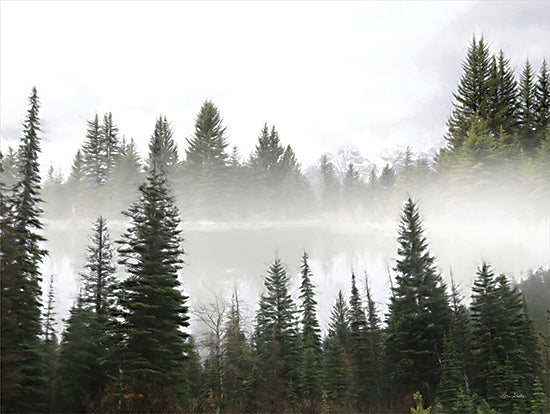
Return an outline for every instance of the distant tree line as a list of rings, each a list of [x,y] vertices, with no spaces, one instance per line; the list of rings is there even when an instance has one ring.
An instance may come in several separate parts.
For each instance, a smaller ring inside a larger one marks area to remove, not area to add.
[[[474,37],[462,66],[463,72],[454,96],[453,109],[448,121],[447,144],[433,159],[414,157],[408,147],[403,160],[392,166],[388,164],[380,172],[373,168],[368,177],[361,177],[353,163],[349,164],[341,182],[327,158],[323,156],[317,177],[307,180],[291,146],[283,143],[275,126],[264,125],[260,130],[255,148],[248,158],[243,158],[235,146],[230,150],[220,111],[212,101],[205,101],[196,116],[194,133],[187,139],[184,160],[167,118],[159,115],[150,138],[148,156],[141,160],[133,140],[122,139],[111,113],[96,115],[88,122],[84,143],[75,155],[67,180],[52,166],[45,181],[44,197],[47,202],[47,218],[65,218],[71,215],[94,217],[108,208],[115,215],[137,198],[136,190],[148,171],[163,171],[174,190],[177,204],[189,219],[204,218],[217,220],[309,217],[329,212],[343,212],[354,215],[396,214],[403,196],[412,193],[429,200],[436,192],[438,201],[447,200],[452,205],[472,201],[470,196],[482,191],[487,198],[501,197],[511,188],[521,193],[525,204],[536,217],[545,213],[550,180],[550,97],[548,64],[543,59],[538,76],[528,60],[517,81],[504,51],[492,56],[485,41]],[[10,148],[4,157],[2,179],[7,186],[17,181],[17,153]]]

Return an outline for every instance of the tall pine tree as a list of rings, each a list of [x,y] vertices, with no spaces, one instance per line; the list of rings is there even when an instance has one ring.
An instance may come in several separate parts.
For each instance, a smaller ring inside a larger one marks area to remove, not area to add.
[[[448,127],[448,132],[446,137],[450,150],[459,150],[470,128],[472,118],[477,117],[487,119],[489,112],[489,102],[491,91],[491,59],[489,50],[483,38],[476,40],[475,35],[468,49],[464,63],[462,65],[463,70],[456,93],[453,94],[455,101],[453,111],[447,123]]]
[[[304,251],[302,258],[301,273],[302,281],[300,289],[301,309],[302,318],[301,321],[302,331],[301,333],[302,345],[300,365],[300,391],[301,395],[304,400],[314,401],[320,399],[321,395],[320,389],[321,371],[320,363],[321,351],[321,340],[319,323],[317,317],[315,294],[312,279],[313,276],[309,266],[307,253]]]
[[[296,308],[288,290],[289,281],[286,270],[278,257],[270,267],[265,278],[265,292],[261,295],[259,303],[260,308],[257,315],[256,322],[255,343],[260,371],[262,375],[257,392],[257,396],[264,409],[275,411],[285,411],[295,397],[298,384],[298,333],[296,329]]]
[[[1,342],[2,376],[1,386],[2,396],[2,411],[23,412],[44,410],[46,386],[44,357],[40,340],[41,332],[41,276],[39,266],[47,252],[42,248],[41,243],[45,240],[41,233],[43,227],[40,217],[41,213],[40,180],[38,157],[40,146],[39,98],[34,87],[28,101],[30,105],[23,126],[23,131],[18,154],[18,180],[13,189],[13,195],[8,201],[6,212],[2,212],[3,217],[1,266],[0,271],[1,278],[2,310]]]
[[[182,330],[189,325],[187,298],[181,291],[178,272],[182,267],[183,253],[179,214],[162,176],[151,174],[140,188],[140,198],[124,214],[131,220],[131,225],[122,236],[120,251],[121,258],[120,263],[126,267],[129,277],[122,283],[119,303],[121,308],[123,321],[122,361],[120,365],[125,391],[131,395],[144,397],[134,399],[136,410],[173,411],[186,404],[190,398],[189,390],[191,378],[187,378],[189,351],[188,334]],[[162,391],[161,396],[153,394]]]
[[[392,367],[391,379],[393,383],[396,396],[400,398],[417,390],[431,403],[434,399],[441,374],[439,361],[441,357],[444,336],[450,329],[451,315],[444,283],[435,266],[435,259],[429,251],[417,206],[410,198],[405,204],[400,224],[398,241],[399,245],[397,252],[399,257],[396,261],[396,285],[392,290],[387,321],[386,342],[386,352],[388,360]]]

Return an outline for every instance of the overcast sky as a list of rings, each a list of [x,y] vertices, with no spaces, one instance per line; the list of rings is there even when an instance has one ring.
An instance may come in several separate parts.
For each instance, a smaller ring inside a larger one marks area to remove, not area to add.
[[[18,144],[32,86],[36,86],[42,103],[41,116],[43,128],[42,161],[46,169],[50,162],[67,171],[74,155],[84,140],[87,119],[110,111],[122,135],[134,138],[143,157],[158,114],[168,116],[182,155],[188,138],[192,133],[195,116],[205,98],[215,101],[227,126],[229,145],[237,145],[245,157],[252,151],[264,122],[277,127],[283,144],[291,144],[304,168],[324,153],[349,143],[357,146],[365,155],[378,153],[381,149],[409,145],[417,151],[441,144],[465,53],[473,35],[484,36],[493,51],[503,48],[518,73],[528,57],[538,71],[542,59],[550,60],[550,1],[535,1],[321,2],[229,2],[151,2],[143,1],[41,2],[1,0],[0,5],[0,88],[1,150]]]

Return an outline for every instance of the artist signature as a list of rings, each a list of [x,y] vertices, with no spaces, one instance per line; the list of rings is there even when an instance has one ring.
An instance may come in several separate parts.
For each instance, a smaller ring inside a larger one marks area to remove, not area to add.
[[[506,392],[499,397],[502,399],[523,399],[528,398],[523,394],[515,392],[511,394],[510,394]]]

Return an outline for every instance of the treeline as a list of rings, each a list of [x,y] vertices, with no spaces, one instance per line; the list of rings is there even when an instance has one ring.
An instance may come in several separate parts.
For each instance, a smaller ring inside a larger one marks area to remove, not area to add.
[[[154,166],[164,171],[174,190],[177,204],[188,219],[213,219],[217,220],[310,217],[319,213],[342,212],[358,215],[396,214],[405,194],[412,193],[425,200],[437,197],[438,202],[452,205],[475,204],[481,193],[487,198],[506,202],[521,199],[522,203],[517,209],[537,218],[545,213],[550,180],[550,97],[548,64],[543,59],[538,76],[528,60],[517,80],[504,51],[492,56],[484,39],[473,39],[467,53],[448,122],[447,145],[432,159],[415,159],[408,148],[403,160],[392,166],[388,164],[380,171],[373,169],[368,177],[361,177],[353,164],[349,164],[343,181],[337,178],[332,164],[323,157],[318,176],[307,180],[290,144],[284,144],[275,127],[266,124],[261,128],[254,151],[244,158],[235,145],[230,151],[225,126],[219,110],[213,102],[205,100],[195,119],[195,132],[187,139],[184,158],[166,117],[159,116],[152,131],[147,158],[141,159],[132,140],[122,138],[110,112],[101,117],[96,114],[87,124],[84,142],[75,155],[70,173],[66,180],[52,165],[45,181],[44,197],[47,202],[47,218],[87,217],[91,220],[101,212],[116,215],[135,199],[137,186]],[[10,148],[4,157],[3,181],[8,185],[16,182],[16,152]]]

